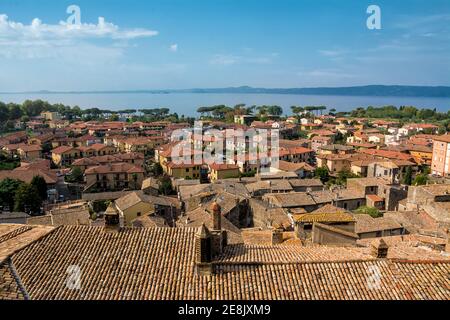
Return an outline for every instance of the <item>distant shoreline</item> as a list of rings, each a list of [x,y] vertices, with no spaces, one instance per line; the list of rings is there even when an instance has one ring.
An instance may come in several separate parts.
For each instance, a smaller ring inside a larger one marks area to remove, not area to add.
[[[356,96],[379,97],[419,97],[442,98],[450,98],[450,86],[413,86],[391,85],[370,85],[368,86],[340,87],[295,88],[255,88],[246,86],[240,87],[216,88],[173,89],[155,90],[109,90],[87,91],[48,91],[44,90],[40,91],[6,92],[0,92],[0,94],[20,95],[23,94],[114,94],[213,94],[276,94],[332,96]]]

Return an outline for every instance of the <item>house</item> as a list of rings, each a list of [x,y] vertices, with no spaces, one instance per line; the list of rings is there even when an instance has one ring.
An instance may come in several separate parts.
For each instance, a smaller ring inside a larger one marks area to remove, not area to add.
[[[404,229],[402,225],[393,219],[384,217],[374,218],[367,214],[354,214],[354,219],[356,220],[355,229],[355,233],[358,234],[360,239],[380,237],[401,235],[404,234]]]
[[[320,179],[289,179],[288,181],[292,187],[294,192],[320,191],[323,190],[324,186]]]
[[[321,148],[327,145],[331,145],[333,142],[333,141],[332,137],[328,136],[315,136],[311,138],[311,148],[314,152],[318,153],[320,149]]]
[[[110,191],[128,189],[140,189],[144,178],[144,170],[140,167],[126,163],[111,163],[111,164],[92,167],[86,169],[84,173],[86,185],[85,192],[93,189],[97,191]]]
[[[288,180],[280,179],[270,180],[258,181],[253,183],[249,183],[245,185],[246,188],[251,196],[255,198],[260,198],[264,195],[270,193],[284,193],[293,191],[292,187]]]
[[[303,240],[311,240],[312,242],[321,244],[330,242],[329,239],[317,230],[313,230],[313,225],[319,223],[341,229],[351,233],[354,229],[355,220],[353,216],[345,210],[331,205],[327,205],[310,213],[297,214],[293,214],[292,218],[294,222],[294,229],[297,236]],[[354,243],[356,241],[357,236],[352,238]]]
[[[297,163],[304,162],[308,163],[312,163],[314,158],[314,151],[310,149],[302,147],[280,147],[278,151],[279,159],[280,160],[288,161],[290,162]]]
[[[69,146],[61,146],[56,148],[51,151],[52,155],[52,160],[55,165],[63,167],[64,166],[70,166],[73,162],[73,161],[77,159],[82,158],[82,151],[77,148]]]
[[[115,154],[117,152],[115,147],[106,145],[104,144],[96,143],[91,145],[78,147],[78,149],[83,153],[81,154],[85,157],[102,156]]]
[[[174,178],[181,179],[199,179],[202,173],[207,175],[208,168],[202,165],[191,163],[185,163],[177,164],[173,162],[166,163],[166,173],[170,176]]]
[[[297,163],[281,160],[278,163],[278,168],[274,168],[278,171],[289,172],[294,172],[299,178],[303,178],[312,177],[315,169],[312,166],[305,162],[301,162]]]
[[[235,115],[234,118],[234,123],[242,125],[246,125],[249,126],[256,120],[256,116],[248,115]]]
[[[210,170],[210,179],[213,181],[219,180],[223,179],[236,178],[240,176],[240,173],[239,166],[231,164],[217,164],[213,163],[213,164],[208,165]]]
[[[450,175],[450,135],[444,135],[440,136],[434,137],[433,142],[433,152],[431,170],[432,174],[440,176],[445,177]]]
[[[352,146],[336,144],[331,144],[333,145],[325,145],[318,148],[318,153],[321,154],[350,154],[354,153],[354,149]]]
[[[83,171],[90,167],[109,164],[114,163],[128,163],[137,166],[142,167],[144,163],[144,155],[141,153],[117,153],[115,154],[90,157],[86,157],[76,160],[72,163],[72,167],[78,167]]]
[[[40,145],[34,144],[22,144],[17,148],[17,152],[21,160],[34,160],[42,157],[42,148]]]
[[[61,115],[57,112],[46,111],[41,113],[41,117],[45,119],[46,120],[53,121],[57,120],[61,120]]]

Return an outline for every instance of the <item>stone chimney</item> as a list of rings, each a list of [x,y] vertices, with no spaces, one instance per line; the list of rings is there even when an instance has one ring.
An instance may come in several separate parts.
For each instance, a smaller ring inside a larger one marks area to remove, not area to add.
[[[387,258],[389,248],[386,242],[382,239],[372,242],[371,247],[371,255],[376,258],[383,259]]]
[[[212,257],[211,234],[207,227],[203,224],[198,230],[195,235],[195,256],[196,270],[199,275],[210,275],[212,272],[212,263],[211,265]]]
[[[115,207],[113,203],[111,203],[107,209],[105,213],[105,232],[119,232],[123,225],[123,221],[121,221],[120,213],[118,211]]]
[[[273,245],[277,244],[281,244],[283,241],[283,231],[280,229],[274,229],[272,232],[272,243]]]
[[[212,257],[222,254],[224,248],[227,244],[227,235],[226,231],[222,230],[221,221],[222,214],[221,213],[221,209],[220,205],[216,202],[214,202],[211,207],[213,218],[213,230],[211,230],[211,239]]]

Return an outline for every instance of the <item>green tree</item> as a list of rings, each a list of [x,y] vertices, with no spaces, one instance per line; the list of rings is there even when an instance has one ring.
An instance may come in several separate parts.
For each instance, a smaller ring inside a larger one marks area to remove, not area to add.
[[[11,211],[14,207],[14,203],[15,193],[24,182],[17,180],[7,178],[1,181],[0,182],[0,203],[2,207],[8,206]]]
[[[320,179],[323,182],[321,183],[326,183],[329,179],[329,170],[325,167],[320,167],[315,170],[315,177]]]
[[[420,174],[416,176],[412,183],[412,185],[417,186],[422,185],[426,185],[429,179],[427,175],[425,174]]]
[[[163,169],[161,165],[159,164],[161,163],[154,163],[152,166],[151,170],[154,176],[157,177],[162,175],[163,173]]]
[[[82,171],[79,167],[73,167],[71,171],[70,175],[66,176],[66,181],[72,183],[80,183],[84,181],[84,175]]]
[[[33,185],[23,183],[17,190],[14,199],[15,203],[14,208],[15,211],[30,213],[39,213],[42,202],[38,189]]]
[[[46,200],[47,198],[47,184],[45,180],[42,176],[34,176],[30,184],[33,186],[35,186],[38,191],[39,195],[42,200]]]
[[[159,192],[164,195],[169,195],[173,192],[173,188],[172,183],[170,177],[166,176],[165,176],[160,179],[160,181]]]
[[[404,174],[402,179],[402,183],[406,185],[411,185],[412,181],[412,169],[409,165],[406,169],[405,174]]]
[[[367,206],[362,206],[355,210],[354,213],[359,214],[367,214],[374,218],[382,217],[382,213],[376,208]]]

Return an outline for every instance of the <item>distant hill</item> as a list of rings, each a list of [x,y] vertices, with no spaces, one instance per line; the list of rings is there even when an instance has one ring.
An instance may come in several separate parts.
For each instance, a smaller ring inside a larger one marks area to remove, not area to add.
[[[186,90],[183,92],[206,93],[256,93],[279,94],[319,95],[353,96],[387,96],[410,97],[450,97],[450,87],[440,86],[435,87],[425,86],[413,86],[391,85],[369,85],[367,86],[343,87],[328,87],[306,88],[288,88],[284,89],[280,88],[255,88],[246,86],[240,87],[221,88],[211,89],[196,89]]]
[[[47,94],[115,94],[126,93],[139,94],[143,93],[158,94],[185,93],[225,93],[248,94],[285,94],[308,95],[325,95],[348,96],[382,96],[405,97],[435,97],[446,98],[450,97],[450,87],[446,86],[414,86],[392,85],[368,85],[366,86],[340,87],[293,88],[256,88],[247,86],[220,88],[200,88],[176,90],[171,89],[163,90],[131,90],[109,91],[49,91],[19,92],[22,93]],[[2,92],[5,93],[14,93],[15,92]]]

